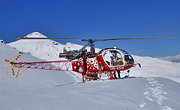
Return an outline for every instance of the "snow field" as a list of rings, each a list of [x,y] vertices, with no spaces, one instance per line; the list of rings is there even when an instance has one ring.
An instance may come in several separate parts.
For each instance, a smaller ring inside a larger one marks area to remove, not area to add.
[[[60,52],[55,49],[61,49],[65,45],[57,44],[60,46],[52,46],[52,41],[41,43],[38,41],[33,41],[35,44],[29,41],[23,43],[20,39],[19,43],[15,42],[12,46],[11,44],[7,45],[0,43],[0,51],[1,49],[0,58],[0,110],[67,110],[72,109],[85,110],[83,109],[92,110],[107,110],[111,109],[118,110],[172,110],[178,110],[180,107],[180,97],[179,93],[180,89],[180,64],[178,63],[173,64],[172,62],[160,60],[156,58],[147,57],[133,56],[135,60],[142,64],[142,68],[137,67],[130,69],[130,77],[126,79],[92,81],[84,83],[79,83],[81,80],[81,75],[74,72],[48,71],[50,70],[37,70],[29,69],[25,71],[22,75],[15,79],[10,79],[6,74],[5,68],[11,65],[4,61],[4,59],[9,59],[11,62],[19,54],[19,50],[24,52],[31,52],[32,55],[25,53],[21,55],[17,62],[26,61],[42,61],[40,54],[44,54],[43,59],[48,61],[52,57],[53,60],[56,60],[56,55],[52,55],[56,52]],[[67,48],[80,48],[75,44],[67,44]],[[37,54],[37,57],[32,56]],[[16,49],[13,49],[14,45]],[[49,46],[45,45],[49,44]]]

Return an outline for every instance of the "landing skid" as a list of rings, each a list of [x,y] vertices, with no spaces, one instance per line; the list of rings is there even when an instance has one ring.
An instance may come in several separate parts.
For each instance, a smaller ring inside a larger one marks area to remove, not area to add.
[[[121,79],[129,78],[129,75],[125,76],[120,78]]]

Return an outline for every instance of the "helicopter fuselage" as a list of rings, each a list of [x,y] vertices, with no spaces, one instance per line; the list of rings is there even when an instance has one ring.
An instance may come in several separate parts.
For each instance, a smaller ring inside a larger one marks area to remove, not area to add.
[[[94,75],[94,73],[96,77],[100,76],[99,74],[106,72],[114,73],[113,72],[128,70],[132,67],[136,66],[137,64],[134,63],[134,59],[133,58],[130,54],[125,51],[121,49],[113,48],[105,48],[107,49],[103,49],[98,53],[97,53],[94,55],[89,55],[91,56],[86,55],[81,58],[77,59],[72,62],[72,70],[79,73],[86,75],[88,74],[90,75]],[[93,77],[92,77],[90,78],[95,78]]]

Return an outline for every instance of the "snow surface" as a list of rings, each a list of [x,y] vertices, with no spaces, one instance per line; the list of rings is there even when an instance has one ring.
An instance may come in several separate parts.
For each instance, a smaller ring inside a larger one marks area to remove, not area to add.
[[[59,51],[62,51],[63,47],[71,49],[72,48],[77,50],[83,46],[70,43],[63,45],[59,43],[53,46],[52,40],[30,41],[26,40],[26,41],[19,40],[19,41],[14,42],[7,45],[0,43],[0,51],[1,49],[0,58],[0,99],[0,110],[68,110],[72,109],[85,110],[83,109],[92,110],[110,110],[108,109],[120,110],[178,110],[180,107],[180,63],[174,63],[167,61],[162,60],[155,58],[147,57],[133,56],[135,60],[142,64],[142,68],[136,67],[131,69],[130,77],[126,79],[109,80],[101,81],[94,81],[83,83],[76,83],[81,81],[81,75],[73,72],[64,72],[58,71],[40,70],[28,69],[21,75],[15,79],[10,79],[6,74],[6,67],[11,65],[4,61],[4,59],[8,59],[12,61],[19,54],[19,50],[24,52],[18,60],[17,62],[26,61],[58,60],[57,59],[55,54],[59,54]],[[25,53],[30,51],[31,55],[27,53]]]

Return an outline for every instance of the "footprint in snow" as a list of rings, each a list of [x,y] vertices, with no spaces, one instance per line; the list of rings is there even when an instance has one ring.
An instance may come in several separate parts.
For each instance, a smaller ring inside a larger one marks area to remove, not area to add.
[[[173,109],[167,106],[163,106],[162,104],[163,100],[164,100],[168,99],[163,95],[165,95],[168,93],[162,90],[163,85],[158,83],[159,82],[154,79],[155,78],[150,77],[146,79],[148,80],[147,81],[150,83],[147,85],[146,84],[147,90],[148,91],[144,92],[144,94],[147,100],[151,101],[151,102],[153,101],[157,103],[161,109],[166,110],[173,110]],[[142,108],[146,105],[147,105],[144,101],[141,105],[140,103],[140,107]]]

